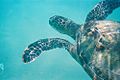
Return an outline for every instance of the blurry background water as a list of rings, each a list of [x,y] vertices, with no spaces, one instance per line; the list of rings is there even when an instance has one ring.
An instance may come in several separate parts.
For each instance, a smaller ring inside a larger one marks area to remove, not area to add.
[[[0,0],[0,80],[91,80],[90,78],[79,64],[70,56],[68,52],[63,49],[59,49],[53,50],[47,52],[43,52],[46,54],[43,54],[34,62],[30,64],[24,64],[22,61],[22,54],[25,48],[28,45],[33,42],[39,39],[57,37],[69,40],[73,43],[75,43],[75,41],[71,38],[65,35],[63,35],[59,33],[51,27],[48,23],[49,17],[53,16],[54,15],[59,15],[70,18],[79,24],[84,23],[85,18],[87,14],[93,7],[96,4],[102,0]],[[107,18],[110,19],[118,21],[120,20],[120,9],[117,9],[113,12],[114,13]]]

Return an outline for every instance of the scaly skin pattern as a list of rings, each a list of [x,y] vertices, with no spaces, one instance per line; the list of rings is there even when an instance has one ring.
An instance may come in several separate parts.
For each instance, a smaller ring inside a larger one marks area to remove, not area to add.
[[[91,22],[91,25],[90,22],[85,24],[87,25],[85,26],[90,26],[92,27],[87,29],[88,32],[83,31],[85,30],[79,30],[78,32],[78,36],[79,34],[77,41],[78,50],[77,52],[81,59],[82,56],[83,61],[82,65],[86,72],[90,75],[92,79],[101,80],[119,80],[120,78],[120,23],[109,21],[94,21],[96,22]],[[87,67],[84,67],[85,66]]]
[[[107,16],[110,15],[113,11],[114,10],[120,6],[120,0],[105,0],[100,2],[99,2],[88,14],[86,18],[85,22],[87,22],[95,20],[102,20],[106,19]]]
[[[71,53],[75,51],[71,51],[74,50],[71,48],[75,48],[73,47],[75,46],[68,41],[63,39],[57,38],[48,38],[46,39],[41,39],[37,41],[36,41],[28,46],[25,50],[23,56],[23,61],[24,63],[28,63],[33,62],[37,57],[38,59],[38,57],[42,52],[47,51],[53,49],[59,48],[63,48],[67,50],[73,57],[74,58],[76,59],[76,54]]]
[[[76,40],[77,46],[72,44],[68,41],[63,39],[57,38],[53,38],[41,39],[29,45],[25,50],[23,54],[23,62],[25,63],[29,63],[34,61],[43,51],[47,51],[53,49],[59,48],[63,48],[67,50],[76,61],[81,64],[84,69],[92,79],[97,80],[119,80],[120,78],[120,36],[119,37],[120,33],[119,31],[120,29],[120,23],[116,22],[108,21],[95,21],[98,20],[103,20],[109,15],[113,12],[113,10],[119,7],[120,5],[120,0],[105,0],[100,2],[89,12],[85,21],[86,23],[82,25],[77,24],[75,23],[71,20],[67,18],[60,16],[55,15],[49,19],[49,23],[52,27],[58,31],[63,34],[66,34]]]

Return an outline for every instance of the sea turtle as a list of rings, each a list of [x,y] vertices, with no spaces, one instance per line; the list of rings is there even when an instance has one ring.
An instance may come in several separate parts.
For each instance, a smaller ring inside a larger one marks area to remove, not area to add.
[[[29,63],[35,60],[42,52],[42,51],[46,51],[57,48],[65,48],[70,54],[84,69],[92,79],[97,80],[120,80],[120,49],[119,51],[120,45],[120,40],[119,42],[120,36],[120,23],[118,22],[104,20],[108,15],[112,13],[112,11],[120,6],[120,0],[106,0],[99,2],[90,12],[87,16],[87,17],[84,24],[80,25],[75,23],[71,20],[67,18],[60,16],[55,15],[49,19],[49,24],[54,28],[61,33],[66,34],[70,36],[75,40],[76,40],[76,44],[74,45],[68,41],[64,39],[58,38],[53,38],[41,39],[29,45],[25,50],[23,56],[23,62],[25,63]]]

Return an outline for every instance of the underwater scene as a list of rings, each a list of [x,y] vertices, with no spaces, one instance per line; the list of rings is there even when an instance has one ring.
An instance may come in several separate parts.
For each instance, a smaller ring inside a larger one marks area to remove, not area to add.
[[[68,51],[62,48],[53,49],[48,51],[43,51],[41,55],[33,62],[26,65],[23,61],[23,55],[24,51],[27,47],[27,46],[36,41],[41,39],[54,38],[59,38],[64,39],[68,41],[73,44],[76,44],[76,40],[74,40],[71,36],[64,34],[61,33],[54,29],[49,23],[50,16],[51,17],[55,15],[59,15],[67,18],[72,20],[79,25],[84,24],[88,13],[93,9],[96,4],[104,0],[0,0],[0,80],[92,80],[88,74],[78,62],[70,55]],[[107,20],[118,21],[119,23],[120,19],[120,8],[116,8],[106,19]],[[120,79],[116,79],[116,80],[120,80]],[[118,0],[113,0],[116,1]]]

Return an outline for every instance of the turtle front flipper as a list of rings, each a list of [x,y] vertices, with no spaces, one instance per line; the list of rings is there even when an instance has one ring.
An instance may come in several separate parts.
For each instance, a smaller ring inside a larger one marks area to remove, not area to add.
[[[70,51],[70,53],[74,58],[74,54],[75,50],[74,45],[69,42],[66,40],[58,38],[49,38],[47,39],[41,39],[29,45],[28,48],[25,49],[23,56],[23,61],[24,63],[28,63],[32,62],[40,55],[42,51],[46,51],[57,48],[65,48],[69,53]]]
[[[114,10],[119,7],[120,7],[120,0],[106,0],[99,2],[88,14],[85,21],[87,22],[93,20],[103,20],[109,15],[114,11],[112,10]]]

